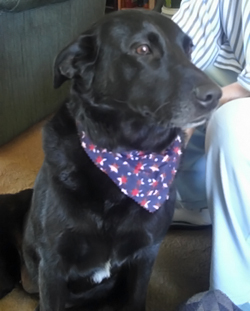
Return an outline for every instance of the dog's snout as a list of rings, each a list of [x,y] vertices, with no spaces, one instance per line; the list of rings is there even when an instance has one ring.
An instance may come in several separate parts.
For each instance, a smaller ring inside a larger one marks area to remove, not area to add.
[[[205,107],[208,107],[212,105],[216,105],[218,101],[221,96],[221,90],[217,85],[213,84],[205,84],[199,86],[194,89],[194,93],[196,97],[196,98],[201,105]]]

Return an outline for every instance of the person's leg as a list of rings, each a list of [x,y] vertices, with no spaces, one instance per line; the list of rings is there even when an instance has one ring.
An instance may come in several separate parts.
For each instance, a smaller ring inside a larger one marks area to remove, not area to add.
[[[197,225],[207,225],[212,223],[207,209],[203,209],[207,207],[206,188],[206,181],[205,174],[206,168],[205,145],[205,125],[196,129],[190,140],[184,153],[181,165],[175,180],[177,191],[177,207],[184,207],[182,208],[176,208],[173,221],[173,224],[179,224],[185,222]],[[237,74],[230,71],[217,68],[211,65],[205,72],[214,81],[221,86],[224,86],[235,82],[237,78]]]
[[[224,105],[215,112],[208,124],[206,138],[207,166],[206,181],[208,205],[211,211],[213,228],[211,275],[210,285],[212,289],[218,289],[224,292],[235,304],[239,305],[250,301],[250,137],[250,122],[249,118],[250,114],[250,97],[229,102]],[[250,310],[250,304],[245,306],[243,310]]]
[[[205,126],[196,129],[189,142],[184,153],[181,164],[176,177],[175,182],[177,190],[177,200],[172,225],[196,226],[205,225],[210,225],[211,221],[207,205],[205,181],[205,170],[206,166],[205,151]]]

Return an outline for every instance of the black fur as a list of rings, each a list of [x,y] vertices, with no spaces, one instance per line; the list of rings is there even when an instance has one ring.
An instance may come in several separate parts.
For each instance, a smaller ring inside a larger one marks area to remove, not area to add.
[[[13,289],[15,285],[20,279],[20,264],[21,266],[20,258],[18,250],[22,249],[21,248],[22,234],[23,234],[25,217],[29,209],[31,201],[32,193],[32,189],[22,191],[17,194],[8,194],[0,196],[0,299]]]
[[[192,46],[191,40],[170,20],[155,12],[131,10],[108,15],[83,34],[59,54],[55,62],[55,75],[54,84],[57,88],[67,79],[73,80],[69,97],[43,130],[43,144],[45,159],[35,183],[31,206],[26,219],[22,247],[22,279],[24,288],[31,292],[40,292],[40,311],[63,311],[65,307],[81,306],[81,310],[100,310],[145,311],[145,302],[148,283],[155,258],[160,244],[170,225],[174,207],[174,192],[172,188],[170,197],[157,212],[151,214],[121,192],[117,186],[101,171],[92,163],[81,146],[76,124],[80,124],[95,144],[113,151],[144,150],[154,152],[160,152],[168,147],[177,134],[181,134],[183,128],[205,120],[216,105],[220,96],[220,90],[202,72],[192,65],[189,59]],[[92,276],[106,265],[110,265],[110,277],[106,278],[99,284],[93,282]],[[196,91],[202,89],[202,94]]]

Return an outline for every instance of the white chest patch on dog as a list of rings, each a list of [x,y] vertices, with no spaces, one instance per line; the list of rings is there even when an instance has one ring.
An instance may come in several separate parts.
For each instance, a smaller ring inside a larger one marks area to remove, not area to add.
[[[92,281],[95,283],[101,283],[103,279],[108,278],[109,278],[111,274],[110,271],[111,266],[110,261],[110,260],[107,262],[106,262],[103,268],[99,268],[93,275],[92,277]]]

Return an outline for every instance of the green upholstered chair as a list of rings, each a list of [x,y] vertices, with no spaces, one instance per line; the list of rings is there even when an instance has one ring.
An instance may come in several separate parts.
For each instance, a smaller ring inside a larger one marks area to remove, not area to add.
[[[54,111],[58,106],[61,100],[65,97],[67,85],[58,90],[53,90],[53,62],[58,52],[104,14],[105,10],[105,0],[0,0],[0,145],[5,143],[29,127]]]

